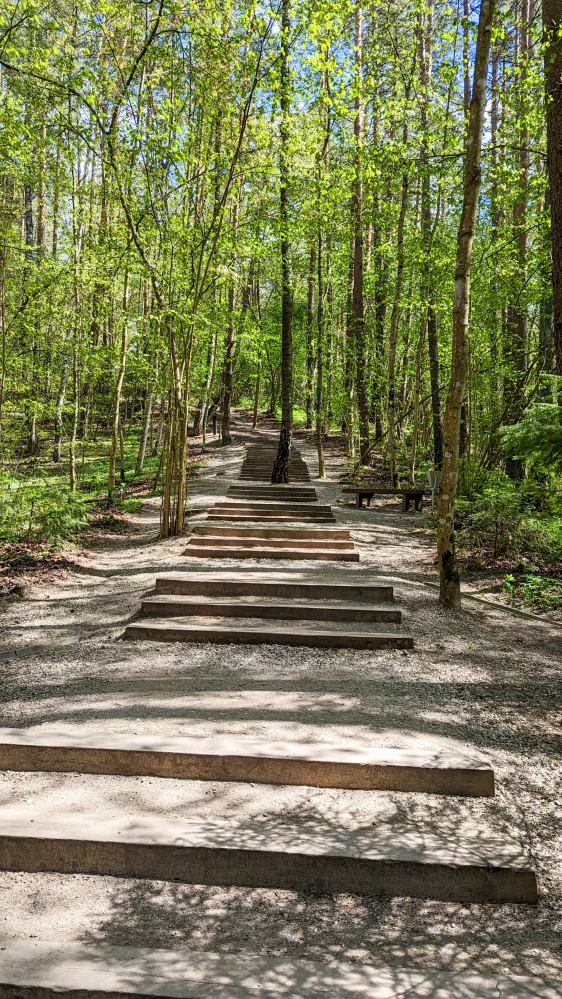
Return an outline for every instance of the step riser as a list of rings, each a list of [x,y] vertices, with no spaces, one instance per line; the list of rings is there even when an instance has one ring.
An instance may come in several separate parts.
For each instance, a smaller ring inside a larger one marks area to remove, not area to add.
[[[228,494],[232,499],[251,500],[287,501],[306,502],[317,502],[317,497],[315,493],[308,496],[297,493],[262,492],[258,490],[234,490],[230,489]]]
[[[400,610],[384,609],[358,609],[337,607],[315,608],[307,608],[296,606],[289,606],[278,608],[239,603],[216,606],[207,602],[187,606],[179,602],[175,603],[171,600],[165,604],[146,601],[141,602],[141,614],[146,617],[181,617],[185,616],[259,618],[279,620],[332,621],[367,623],[385,622],[401,624],[401,614]]]
[[[335,517],[324,516],[314,517],[301,515],[276,515],[270,514],[266,515],[252,514],[223,514],[209,513],[207,520],[212,521],[218,520],[219,521],[227,520],[240,521],[269,522],[296,522],[319,523],[335,523]]]
[[[332,512],[332,508],[328,506],[299,506],[298,504],[284,503],[280,501],[279,503],[215,503],[213,510],[216,513],[301,513],[308,517],[325,517]]]
[[[247,848],[229,849],[200,846],[81,840],[70,838],[33,838],[31,834],[24,838],[0,835],[0,868],[9,871],[74,873],[98,876],[126,877],[220,886],[234,886],[327,893],[350,893],[360,895],[412,897],[461,902],[536,902],[536,882],[532,872],[504,869],[450,867],[429,863],[379,861],[352,856],[308,855]]]
[[[258,581],[231,579],[187,579],[167,577],[156,577],[155,594],[166,594],[190,596],[229,597],[242,596],[253,597],[321,600],[345,600],[369,603],[377,603],[381,601],[393,601],[393,586],[370,586],[288,582],[262,580]]]
[[[294,548],[313,549],[318,546],[321,550],[348,551],[353,550],[353,546],[348,542],[331,541],[318,539],[285,539],[275,536],[269,539],[267,545],[263,543],[265,539],[249,535],[245,537],[212,535],[208,536],[198,536],[195,542],[199,547],[204,546],[215,547],[219,546],[228,547],[238,547],[259,548],[268,547],[289,549]]]
[[[124,639],[134,640],[223,644],[266,644],[316,648],[393,649],[404,649],[413,648],[413,637],[396,634],[351,635],[343,632],[331,634],[281,631],[232,629],[194,628],[188,631],[170,624],[163,628],[153,627],[149,624],[133,624],[126,627]]]
[[[343,530],[329,530],[298,528],[270,528],[248,527],[244,528],[232,526],[221,527],[217,525],[210,526],[202,524],[193,527],[192,536],[197,538],[207,536],[241,538],[259,538],[263,539],[282,538],[289,539],[335,541],[350,542],[350,532]]]
[[[318,760],[285,759],[247,755],[216,755],[160,751],[143,751],[99,747],[0,745],[0,770],[12,772],[79,773],[122,776],[149,776],[167,779],[188,779],[204,781],[247,782],[284,786],[303,786],[340,789],[377,790],[479,797],[494,797],[494,777],[492,769],[451,769],[436,767],[358,764]]]
[[[192,548],[188,546],[183,553],[185,557],[228,559],[254,559],[258,558],[265,559],[310,560],[359,562],[359,552],[326,551],[305,549],[300,550],[286,549],[250,548],[246,549],[236,548]]]

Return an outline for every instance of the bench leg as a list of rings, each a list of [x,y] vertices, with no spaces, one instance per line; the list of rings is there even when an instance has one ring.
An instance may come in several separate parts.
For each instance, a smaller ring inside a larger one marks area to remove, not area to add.
[[[362,505],[362,499],[361,494],[358,493],[356,500],[356,505],[359,509]]]
[[[410,500],[407,494],[404,494],[402,502],[402,512],[408,512],[410,503]]]
[[[420,497],[416,499],[415,507],[418,512],[421,512],[423,509],[423,497]]]

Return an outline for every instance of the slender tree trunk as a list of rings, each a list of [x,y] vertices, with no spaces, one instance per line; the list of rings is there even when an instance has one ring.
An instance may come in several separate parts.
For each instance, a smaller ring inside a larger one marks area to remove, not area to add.
[[[397,337],[404,269],[404,228],[408,203],[409,183],[408,173],[403,173],[402,184],[401,204],[397,232],[397,266],[394,293],[394,298],[390,324],[389,341],[388,374],[388,448],[391,485],[396,488],[398,481],[396,462],[396,359]],[[407,124],[404,123],[404,148],[407,140]]]
[[[547,158],[549,179],[552,256],[553,317],[553,327],[556,374],[562,375],[562,36],[560,32],[562,24],[562,0],[542,0],[544,39],[545,44],[544,51],[547,129]]]
[[[143,427],[136,461],[135,472],[136,476],[142,474],[146,453],[151,424],[152,413],[156,389],[156,381],[151,386],[145,404]]]
[[[280,219],[281,241],[281,296],[282,300],[281,335],[282,356],[281,377],[281,406],[282,412],[280,436],[277,454],[272,471],[272,483],[287,483],[289,479],[289,467],[292,437],[293,366],[292,361],[292,288],[289,229],[289,202],[288,198],[289,168],[290,77],[289,58],[290,30],[291,30],[290,7],[291,0],[282,0],[281,13],[281,48],[280,93],[281,118],[280,133]]]
[[[55,463],[60,463],[62,456],[63,413],[70,359],[67,354],[64,358],[55,413],[55,435],[53,459]]]
[[[434,468],[441,469],[443,454],[443,435],[441,401],[439,378],[439,359],[437,325],[431,261],[432,241],[431,182],[428,144],[430,131],[429,122],[429,112],[431,95],[432,56],[433,34],[432,36],[433,0],[430,0],[424,17],[420,13],[420,46],[421,106],[422,147],[421,152],[422,179],[421,202],[422,226],[422,237],[424,252],[424,261],[423,276],[425,303],[427,311],[427,332],[432,408]]]
[[[76,463],[76,445],[79,417],[79,391],[78,360],[77,353],[75,348],[73,358],[73,418],[72,427],[69,445],[69,480],[70,490],[74,492],[77,486]]]
[[[235,293],[233,279],[228,290],[228,301],[229,323],[226,334],[225,355],[223,377],[223,390],[221,420],[221,439],[224,446],[232,443],[230,431],[230,417],[234,363],[235,339],[234,313]]]
[[[113,504],[116,484],[116,469],[117,453],[119,445],[119,419],[122,388],[125,374],[127,355],[127,348],[129,328],[128,324],[129,292],[129,269],[127,265],[124,276],[123,295],[123,314],[121,338],[119,364],[116,382],[114,389],[113,398],[111,428],[111,439],[109,457],[108,486],[108,504]]]
[[[496,8],[496,0],[481,0],[467,141],[464,160],[463,205],[457,240],[453,313],[453,347],[450,382],[446,404],[444,427],[444,455],[442,481],[438,499],[437,516],[437,543],[440,577],[440,601],[447,608],[460,608],[461,601],[459,571],[456,558],[454,528],[454,506],[458,484],[461,407],[465,396],[468,367],[468,336],[470,289],[470,278],[473,238],[479,200],[481,180],[481,150],[486,98],[487,73],[493,24]]]
[[[369,429],[369,409],[366,385],[365,334],[363,280],[363,202],[364,198],[363,181],[363,138],[364,116],[362,87],[363,83],[363,9],[358,3],[355,9],[355,65],[356,87],[354,129],[354,181],[351,208],[354,234],[353,271],[352,320],[355,360],[355,378],[359,419],[360,461],[365,464],[369,459],[370,440]]]
[[[260,354],[258,361],[256,376],[254,396],[253,415],[252,429],[256,430],[258,419],[259,404],[261,381],[262,359]]]
[[[312,429],[314,371],[314,305],[316,258],[316,247],[312,245],[310,251],[309,258],[306,337],[306,391],[305,395],[306,429]]]
[[[317,270],[318,280],[317,326],[316,377],[316,399],[315,410],[317,455],[318,453],[318,478],[325,479],[325,465],[323,443],[323,410],[324,406],[323,397],[323,381],[324,321],[323,300],[324,296],[323,279],[323,247],[322,232],[318,236]]]

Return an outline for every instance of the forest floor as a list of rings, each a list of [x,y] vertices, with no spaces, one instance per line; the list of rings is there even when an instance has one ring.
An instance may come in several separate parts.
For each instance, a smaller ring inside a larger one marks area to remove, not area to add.
[[[403,898],[360,898],[349,895],[324,896],[274,890],[208,887],[140,880],[52,874],[0,873],[0,933],[2,937],[228,951],[326,959],[331,957],[383,966],[538,975],[558,980],[562,974],[562,723],[559,628],[466,599],[461,614],[446,613],[437,602],[433,539],[423,514],[403,514],[393,500],[364,511],[339,504],[343,459],[337,446],[327,449],[328,479],[314,482],[320,501],[334,503],[338,524],[349,526],[362,561],[357,565],[291,562],[290,572],[313,571],[326,578],[384,580],[394,584],[396,603],[404,610],[404,629],[416,637],[413,652],[168,644],[120,642],[124,624],[136,614],[141,596],[152,591],[155,575],[170,571],[236,569],[230,560],[185,565],[185,537],[158,541],[159,499],[151,498],[116,531],[94,529],[83,535],[69,567],[27,578],[24,598],[5,603],[0,620],[2,726],[196,736],[227,735],[357,745],[462,749],[485,755],[496,771],[497,797],[485,800],[406,794],[65,774],[0,774],[0,809],[9,805],[135,814],[138,809],[170,817],[251,819],[266,823],[295,823],[354,829],[384,822],[454,836],[467,825],[522,840],[539,878],[539,906],[458,904]],[[229,448],[209,448],[207,462],[190,489],[195,521],[239,474],[248,423],[234,426],[235,441]],[[317,467],[311,438],[302,432],[296,438],[314,479]],[[272,566],[245,560],[244,571]]]

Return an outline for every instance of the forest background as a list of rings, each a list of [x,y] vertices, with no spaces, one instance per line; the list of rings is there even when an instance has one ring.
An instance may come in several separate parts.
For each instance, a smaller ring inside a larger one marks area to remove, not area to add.
[[[321,466],[326,435],[342,434],[353,480],[382,476],[388,484],[420,481],[443,464],[443,413],[454,362],[452,310],[474,95],[473,75],[483,7],[468,0],[281,0],[279,6],[245,0],[111,0],[48,4],[4,0],[0,13],[0,560],[7,568],[46,558],[90,520],[136,508],[142,490],[162,493],[162,536],[182,531],[192,452],[188,444],[218,415],[221,442],[230,443],[229,415],[233,405],[278,416],[288,404],[294,425],[314,429]],[[481,133],[482,156],[472,258],[466,388],[459,417],[459,490],[454,519],[462,562],[474,572],[497,574],[505,591],[544,611],[562,607],[562,407],[562,318],[556,296],[556,262],[562,249],[551,237],[552,198],[562,192],[547,164],[549,101],[562,99],[548,85],[562,65],[560,0],[513,0],[492,5]]]

